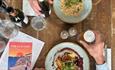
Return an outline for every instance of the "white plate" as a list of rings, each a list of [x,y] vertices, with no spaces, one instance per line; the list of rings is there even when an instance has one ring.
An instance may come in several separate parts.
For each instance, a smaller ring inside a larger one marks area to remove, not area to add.
[[[63,21],[69,23],[76,23],[80,22],[86,18],[88,16],[92,9],[92,0],[83,0],[84,8],[82,12],[81,11],[80,15],[76,16],[68,16],[64,15],[64,14],[61,10],[60,0],[54,0],[53,6],[54,8],[54,10],[57,16]]]
[[[56,53],[62,49],[65,48],[70,48],[77,52],[83,59],[83,69],[88,70],[90,70],[89,64],[89,60],[88,56],[84,50],[78,45],[70,42],[63,42],[65,43],[61,43],[55,46],[53,46],[55,47],[51,49],[48,54],[46,58],[45,65],[46,70],[56,70],[56,69],[53,65],[54,58]]]

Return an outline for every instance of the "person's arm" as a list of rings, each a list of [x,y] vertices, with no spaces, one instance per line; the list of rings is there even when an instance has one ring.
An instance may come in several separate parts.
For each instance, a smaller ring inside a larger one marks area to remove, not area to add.
[[[41,12],[41,9],[39,5],[39,1],[37,0],[29,0],[30,5],[37,15],[40,15],[41,14],[40,10]]]
[[[105,63],[103,64],[97,65],[96,63],[96,70],[109,70],[107,63]]]
[[[39,5],[39,0],[29,0],[30,5],[37,15],[41,15],[41,11],[40,13],[41,10],[41,7]],[[53,0],[47,0],[50,5],[53,4]]]
[[[82,41],[79,42],[84,46],[91,56],[95,59],[96,63],[96,70],[108,70],[108,67],[106,63],[105,64],[104,54],[103,56],[104,50],[103,52],[104,48],[104,40],[103,42],[102,37],[100,33],[96,31],[94,31],[96,39],[95,38],[95,43],[93,44],[87,44],[86,42]]]

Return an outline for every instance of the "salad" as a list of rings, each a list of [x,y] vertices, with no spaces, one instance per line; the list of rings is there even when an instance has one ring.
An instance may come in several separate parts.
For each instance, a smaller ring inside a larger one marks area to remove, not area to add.
[[[63,49],[56,54],[55,57],[54,61],[54,65],[56,68],[56,70],[83,70],[83,58],[79,56],[79,54],[73,50],[69,48],[65,48]]]

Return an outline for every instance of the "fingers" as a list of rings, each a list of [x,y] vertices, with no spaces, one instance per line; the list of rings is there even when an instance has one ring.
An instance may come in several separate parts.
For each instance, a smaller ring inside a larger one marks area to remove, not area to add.
[[[41,13],[41,11],[40,13],[41,9],[37,0],[29,0],[29,2],[32,8],[37,15],[40,15]]]
[[[102,42],[103,42],[103,37],[102,37],[100,32],[98,31],[93,31],[95,34],[96,39],[95,42],[96,44]]]
[[[95,31],[96,41],[96,42],[100,42],[101,39],[100,34],[99,32]]]
[[[88,48],[90,48],[88,44],[85,42],[81,40],[80,41],[80,42],[84,47],[85,48],[88,50]]]
[[[39,1],[35,0],[33,0],[33,6],[39,10],[41,10],[40,6],[39,5]]]
[[[53,0],[48,0],[49,5],[50,4],[53,4]]]
[[[102,42],[102,48],[105,48],[105,44],[106,43]]]

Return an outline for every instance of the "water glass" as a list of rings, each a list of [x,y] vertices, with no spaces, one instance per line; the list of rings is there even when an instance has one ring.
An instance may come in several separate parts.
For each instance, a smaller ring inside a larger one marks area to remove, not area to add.
[[[69,36],[72,37],[76,35],[77,35],[77,31],[74,27],[70,27],[72,28],[69,28],[68,33],[69,31]]]
[[[0,34],[4,37],[8,39],[15,37],[18,33],[19,32],[19,28],[15,25],[16,24],[9,20],[0,20]]]
[[[63,30],[62,32],[61,30],[60,37],[63,39],[67,39],[69,36],[69,34],[67,30]]]

